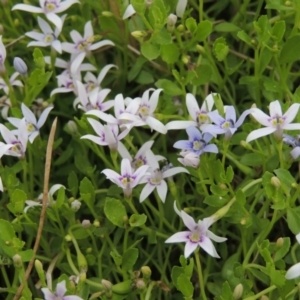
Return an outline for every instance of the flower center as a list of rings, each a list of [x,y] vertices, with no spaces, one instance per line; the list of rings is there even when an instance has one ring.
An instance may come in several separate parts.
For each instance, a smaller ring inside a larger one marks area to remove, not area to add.
[[[13,142],[14,146],[11,147],[10,150],[18,154],[22,155],[23,153],[22,144],[18,141]]]
[[[146,164],[146,160],[144,159],[142,158],[144,157],[140,157],[135,159],[132,161],[132,167],[135,169],[137,169],[142,166]]]
[[[197,116],[197,122],[200,124],[204,124],[208,123],[209,118],[206,112],[200,112]]]
[[[88,82],[86,88],[88,93],[92,91],[92,89],[93,91],[95,87],[95,83],[93,82]]]
[[[44,7],[47,12],[53,12],[58,6],[55,0],[54,1],[52,0],[47,0],[49,1],[45,1]]]
[[[271,124],[275,127],[280,127],[282,124],[283,126],[284,120],[285,119],[277,115],[275,117],[270,120]]]
[[[79,51],[84,51],[87,47],[89,44],[87,41],[83,40],[84,41],[79,42],[76,47]]]
[[[162,174],[160,170],[158,169],[157,169],[153,172],[152,176],[149,181],[151,183],[149,184],[155,185],[159,185],[161,183],[162,179]]]
[[[53,35],[51,34],[47,34],[46,36],[45,34],[44,41],[44,42],[48,43],[52,43],[54,39]]]
[[[26,127],[28,132],[33,132],[37,130],[35,129],[37,129],[35,125],[31,123],[27,123],[27,127]]]
[[[128,188],[133,182],[133,179],[130,175],[126,175],[122,177],[120,181],[121,181],[124,187],[124,188]]]
[[[146,105],[141,105],[139,109],[138,113],[141,118],[145,118],[149,116],[150,115],[149,111],[149,107]]]
[[[198,151],[204,148],[205,144],[206,144],[205,141],[201,140],[197,141],[199,140],[195,140],[193,143],[193,150]]]
[[[230,120],[227,120],[220,126],[224,129],[233,128],[234,127],[234,123],[233,120],[229,119]]]
[[[193,230],[189,236],[190,241],[195,242],[200,242],[201,240],[201,236],[199,232],[197,231],[197,227],[196,225],[195,230]]]

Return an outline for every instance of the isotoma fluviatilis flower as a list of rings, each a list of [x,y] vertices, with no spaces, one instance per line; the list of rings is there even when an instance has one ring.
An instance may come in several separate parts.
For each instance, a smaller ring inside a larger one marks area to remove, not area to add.
[[[219,258],[220,257],[217,252],[211,240],[219,243],[227,240],[227,238],[220,237],[211,232],[208,228],[213,224],[214,220],[212,217],[205,218],[197,222],[190,216],[182,210],[180,211],[176,208],[176,203],[174,203],[174,208],[176,212],[182,219],[185,225],[189,230],[176,233],[166,240],[165,243],[177,243],[184,242],[186,243],[184,253],[185,258],[188,258],[199,246],[210,255],[214,257]]]
[[[253,108],[251,113],[254,118],[261,124],[266,128],[262,128],[252,131],[247,137],[246,142],[249,142],[255,139],[274,133],[275,138],[278,140],[282,140],[283,130],[300,130],[300,123],[293,124],[289,124],[293,121],[297,114],[300,106],[300,104],[296,103],[291,105],[284,115],[282,112],[281,106],[278,100],[271,102],[269,106],[270,116],[269,116],[259,109],[257,108]]]
[[[300,277],[300,263],[296,263],[296,264],[289,268],[286,274],[285,273],[285,278],[289,280],[296,279],[294,278]],[[299,232],[296,236],[297,241],[300,245],[300,234]]]
[[[126,158],[124,158],[121,162],[121,174],[119,174],[113,170],[109,169],[106,169],[102,171],[106,176],[107,178],[123,189],[123,190],[125,197],[131,197],[132,191],[133,188],[140,183],[143,177],[145,176],[149,166],[147,165],[140,166],[139,168],[134,171],[133,170],[131,166],[130,160]]]

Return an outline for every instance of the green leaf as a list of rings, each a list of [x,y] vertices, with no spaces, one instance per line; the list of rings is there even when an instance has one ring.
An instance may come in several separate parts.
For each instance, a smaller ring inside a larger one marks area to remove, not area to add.
[[[29,250],[25,250],[18,253],[21,257],[22,258],[22,262],[29,262],[34,256],[34,251],[31,249],[27,249]]]
[[[234,177],[234,172],[232,166],[228,166],[230,167],[227,167],[226,172],[226,176],[225,174],[226,178],[226,182],[228,183],[231,183]]]
[[[206,20],[199,23],[196,30],[194,34],[195,34],[195,38],[198,42],[202,42],[203,41],[209,36],[212,31],[212,23],[210,21]]]
[[[240,30],[240,27],[239,27],[232,23],[227,22],[223,22],[221,23],[220,23],[214,26],[214,30],[218,32],[235,32]]]
[[[178,281],[179,276],[183,274],[184,274],[184,268],[182,267],[177,266],[173,266],[171,274],[172,281],[176,288],[178,289],[177,283]]]
[[[88,205],[93,205],[95,199],[94,188],[93,184],[91,182],[87,177],[84,177],[82,181],[81,180],[79,188],[80,194],[80,195],[82,198],[87,204]]]
[[[283,258],[289,251],[291,245],[290,238],[288,237],[284,237],[283,239],[283,243],[278,249],[278,245],[275,254],[273,257],[274,262],[275,262]]]
[[[139,252],[140,251],[136,248],[131,248],[127,250],[126,250],[123,255],[122,258],[122,269],[126,271],[131,271],[138,258]]]
[[[253,22],[254,27],[256,31],[260,42],[263,43],[267,43],[270,37],[270,24],[267,16],[265,15],[263,15],[259,17],[258,21]]]
[[[106,198],[104,208],[104,212],[109,221],[115,225],[119,227],[124,228],[124,217],[128,216],[127,215],[125,207],[120,200],[115,199],[111,198]]]
[[[146,9],[145,1],[143,0],[131,0],[131,4],[132,4],[135,10],[138,14],[143,15]]]
[[[283,287],[285,285],[285,281],[286,281],[284,274],[283,276],[283,271],[276,270],[272,268],[270,271],[270,272],[269,276],[270,274],[271,284],[277,285],[275,286],[279,287]]]
[[[143,69],[137,77],[136,76],[135,82],[136,82],[143,85],[144,84],[150,84],[154,82],[154,79],[152,74],[144,70]]]
[[[165,24],[166,24],[167,20],[168,13],[166,9],[165,4],[163,0],[153,0],[149,9],[149,20],[154,29],[162,29]]]
[[[284,20],[280,20],[275,23],[272,29],[272,37],[275,41],[279,42],[282,41],[286,28],[286,25]]]
[[[161,45],[165,45],[173,43],[172,42],[172,38],[170,33],[164,28],[160,31],[156,32],[152,35],[152,41],[157,44]]]
[[[180,53],[178,46],[176,44],[172,43],[173,44],[161,45],[161,56],[162,60],[169,64],[173,64],[178,61]]]
[[[212,195],[210,195],[205,197],[204,203],[210,206],[218,208],[224,206],[228,201],[229,200],[225,197],[223,197]]]
[[[129,219],[129,223],[131,227],[138,227],[145,224],[147,219],[147,216],[144,214],[133,214]]]
[[[279,61],[280,59],[280,63],[291,63],[296,61],[300,59],[300,54],[299,50],[300,46],[300,37],[299,35],[295,35],[287,40],[284,44],[281,50],[280,56]]]
[[[1,232],[0,236],[0,240],[4,241],[5,242],[10,242],[15,236],[15,232],[13,227],[10,222],[3,219],[0,219],[0,232]]]
[[[297,235],[299,232],[300,234],[300,221],[299,223],[300,217],[300,213],[294,209],[292,208],[288,208],[287,211],[287,221],[289,229],[291,230],[294,235]]]
[[[65,198],[65,188],[61,187],[58,191],[57,193],[57,197],[56,202],[55,204],[57,208],[59,208],[64,204]]]
[[[120,266],[122,263],[122,256],[117,253],[113,251],[112,252],[111,250],[110,255],[113,259],[115,264],[117,265],[115,266]]]
[[[13,193],[11,197],[10,202],[7,206],[12,213],[16,214],[20,214],[23,212],[25,204],[26,199],[27,201],[27,196],[25,192],[19,189],[16,189]]]
[[[138,75],[141,71],[143,66],[147,61],[147,59],[145,57],[141,56],[139,56],[136,60],[134,64],[128,73],[128,77],[127,78],[129,82],[133,81]]]
[[[284,169],[276,169],[278,170],[274,170],[274,172],[277,176],[281,182],[282,183],[286,185],[286,186],[290,188],[293,186],[291,185],[296,183],[295,179],[288,170]]]
[[[153,44],[149,41],[145,42],[144,42],[141,47],[141,52],[148,60],[152,60],[157,58],[160,54],[160,47],[158,45],[154,44]]]
[[[192,34],[196,31],[197,27],[197,24],[195,19],[191,17],[190,17],[186,19],[185,24],[187,28]]]
[[[77,196],[79,182],[78,184],[78,178],[75,172],[73,171],[72,170],[69,174],[68,179],[68,187],[71,192],[72,196],[75,197]]]
[[[42,52],[39,48],[35,48],[33,54],[33,56],[36,67],[40,69],[44,69],[45,65],[45,61],[44,56]]]
[[[228,194],[228,190],[227,188],[225,189],[222,188],[218,185],[214,185],[213,183],[210,187],[210,191],[213,192],[211,193],[217,196],[221,196],[221,197],[226,195]]]
[[[190,280],[185,274],[182,274],[178,277],[176,286],[178,290],[182,293],[184,297],[189,297],[190,299],[193,295],[194,291],[194,289],[193,285]]]
[[[263,165],[265,160],[264,156],[258,153],[248,153],[250,154],[243,155],[241,158],[240,162],[245,165],[250,166],[259,166]]]
[[[155,84],[156,87],[158,88],[162,88],[164,91],[164,93],[172,96],[181,95],[183,94],[183,91],[177,85],[177,84],[167,79],[159,79]]]
[[[222,290],[221,295],[219,299],[222,300],[234,300],[233,293],[231,290],[230,286],[227,280],[226,282],[224,282],[222,286]]]
[[[237,37],[241,40],[243,41],[248,45],[252,47],[254,46],[252,45],[250,36],[244,31],[242,31],[244,30],[240,31],[237,33]]]
[[[194,69],[194,71],[196,74],[193,80],[192,79],[192,84],[197,86],[199,85],[203,85],[210,81],[212,76],[212,70],[210,66],[211,65],[200,65]]]
[[[213,46],[213,53],[215,57],[216,57],[218,61],[223,61],[227,56],[229,52],[229,48],[224,37],[220,37],[216,39]]]

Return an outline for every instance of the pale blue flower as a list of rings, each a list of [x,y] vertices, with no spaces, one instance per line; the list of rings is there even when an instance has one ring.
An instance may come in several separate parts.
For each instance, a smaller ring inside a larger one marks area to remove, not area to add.
[[[233,106],[226,106],[225,109],[225,118],[220,115],[217,111],[209,112],[208,115],[211,120],[214,124],[212,124],[208,125],[203,128],[204,132],[208,132],[212,134],[225,134],[226,139],[229,139],[242,124],[249,113],[251,113],[251,109],[249,109],[243,112],[239,119],[236,122],[236,114],[235,110]]]
[[[186,131],[189,137],[189,140],[184,140],[178,141],[172,146],[175,148],[192,152],[198,155],[198,156],[202,154],[203,152],[207,152],[218,153],[218,149],[216,145],[214,144],[209,144],[209,143],[213,137],[214,136],[207,132],[202,135],[201,132],[195,127],[191,126],[186,129]]]
[[[300,135],[298,135],[295,137],[293,137],[289,135],[285,134],[283,134],[283,142],[288,145],[293,147],[293,149],[290,153],[293,158],[296,159],[300,156]]]

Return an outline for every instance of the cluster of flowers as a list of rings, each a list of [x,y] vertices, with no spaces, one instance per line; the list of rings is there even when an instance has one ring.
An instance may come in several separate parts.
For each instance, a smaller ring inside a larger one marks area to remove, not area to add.
[[[274,133],[276,139],[282,140],[293,147],[291,154],[296,159],[300,154],[300,146],[299,137],[295,138],[287,135],[283,135],[283,130],[300,130],[300,124],[291,124],[298,112],[300,104],[294,104],[283,114],[278,100],[269,103],[270,116],[257,108],[245,110],[237,120],[234,106],[225,106],[223,111],[213,110],[215,97],[221,97],[217,94],[211,94],[206,97],[201,108],[193,95],[188,93],[186,97],[186,104],[191,120],[187,121],[172,121],[165,125],[157,119],[155,114],[162,89],[147,89],[141,97],[131,98],[119,94],[112,100],[105,101],[111,90],[101,86],[104,78],[110,69],[117,66],[110,64],[104,67],[97,77],[89,71],[97,70],[93,65],[81,62],[94,50],[104,46],[114,46],[113,41],[105,40],[94,43],[97,38],[94,34],[91,21],[86,22],[83,36],[74,29],[70,33],[73,43],[61,43],[58,38],[61,32],[66,15],[61,17],[57,16],[79,0],[68,0],[61,2],[57,0],[48,1],[40,0],[40,8],[25,4],[18,4],[12,8],[44,14],[46,18],[56,26],[55,30],[43,19],[38,16],[38,23],[43,33],[27,32],[27,36],[35,40],[27,46],[50,46],[59,53],[66,52],[71,54],[69,63],[59,58],[55,59],[55,66],[66,69],[63,73],[57,76],[58,82],[58,88],[54,89],[51,94],[72,92],[75,94],[74,107],[82,110],[88,116],[93,116],[86,118],[97,135],[88,134],[81,137],[102,146],[108,146],[113,151],[117,151],[122,158],[121,165],[121,175],[110,169],[106,169],[101,172],[110,180],[122,188],[126,197],[131,197],[132,189],[139,184],[145,184],[139,199],[142,203],[156,188],[160,199],[164,202],[167,195],[167,184],[165,180],[179,173],[189,173],[187,169],[180,167],[173,167],[170,163],[161,168],[159,162],[167,160],[163,157],[154,154],[151,149],[154,141],[145,142],[133,158],[121,140],[125,138],[133,127],[145,126],[162,134],[166,134],[168,130],[181,129],[186,129],[189,139],[175,142],[174,147],[181,150],[179,161],[185,166],[197,168],[200,162],[200,156],[206,153],[218,153],[217,145],[209,143],[218,135],[223,134],[227,140],[235,133],[249,114],[265,127],[255,130],[248,135],[247,142],[269,134]],[[5,155],[24,157],[28,140],[33,143],[53,107],[49,106],[42,112],[37,120],[35,113],[22,103],[21,107],[23,118],[19,119],[8,117],[7,119],[16,129],[11,131],[0,123],[0,132],[5,143],[0,142],[0,158]],[[186,258],[199,246],[212,256],[219,257],[211,240],[222,242],[226,240],[213,234],[208,228],[216,221],[212,216],[197,222],[184,211],[180,211],[174,206],[176,212],[190,230],[174,234],[166,243],[186,242],[185,251]],[[23,86],[22,82],[16,79],[19,74],[25,76],[27,72],[27,66],[18,60],[14,65],[18,73],[12,74],[9,85],[1,78],[0,87],[7,95],[12,85]],[[6,51],[0,35],[0,70],[5,70],[4,64],[6,57]],[[62,186],[56,184],[49,193],[49,198]],[[28,201],[26,210],[35,204]],[[51,58],[45,57],[46,63],[52,63]],[[181,8],[186,5],[186,1],[180,1]],[[86,71],[83,84],[81,72]],[[10,103],[6,103],[6,118]],[[106,113],[113,108],[114,114]],[[0,179],[0,189],[4,189]],[[102,123],[98,121],[92,117],[100,119]]]

